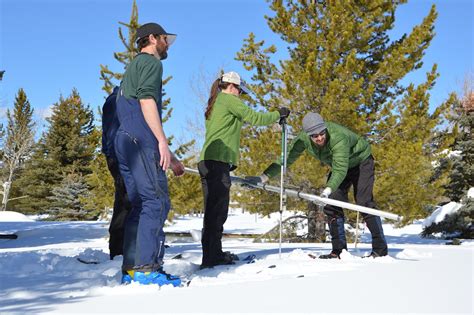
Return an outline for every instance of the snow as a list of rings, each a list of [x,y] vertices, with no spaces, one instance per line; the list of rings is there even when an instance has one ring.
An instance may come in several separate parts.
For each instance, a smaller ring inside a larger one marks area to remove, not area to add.
[[[449,158],[456,157],[460,157],[462,155],[462,151],[458,150],[453,150],[445,149],[440,152],[440,155],[444,155],[448,157]]]
[[[3,211],[1,215],[0,220],[3,222],[32,222],[36,220],[29,218],[23,214],[17,212],[7,211]]]
[[[225,233],[238,234],[259,234],[267,232],[279,223],[279,213],[273,213],[269,216],[262,216],[258,214],[253,214],[246,212],[243,213],[239,207],[235,209],[229,209],[229,214],[225,224]],[[202,226],[202,217],[183,216],[176,218],[170,225],[169,222],[165,228],[164,227],[165,232],[186,233],[191,231],[201,230]],[[283,220],[296,214],[296,213],[288,211],[282,216]]]
[[[452,214],[456,212],[462,207],[462,203],[450,202],[442,206],[438,207],[437,207],[435,211],[427,218],[423,221],[422,226],[424,227],[428,227],[434,223],[438,223],[444,220],[446,216]],[[474,187],[472,187],[468,190],[466,198],[474,198]]]
[[[343,252],[340,260],[321,260],[310,258],[329,251],[330,243],[283,243],[280,257],[277,243],[254,243],[249,238],[226,238],[223,243],[224,250],[230,250],[243,258],[253,253],[258,257],[254,263],[248,264],[242,261],[235,265],[199,270],[201,255],[200,243],[190,239],[168,237],[168,247],[165,258],[165,269],[191,281],[189,287],[178,288],[119,284],[121,256],[109,261],[107,237],[108,222],[49,222],[41,221],[5,222],[4,216],[11,216],[1,212],[0,217],[0,234],[17,232],[17,240],[0,240],[0,314],[132,313],[213,313],[217,314],[234,313],[309,313],[313,314],[332,313],[370,313],[413,314],[420,313],[473,314],[473,242],[465,242],[460,246],[445,245],[445,241],[419,237],[423,224],[421,220],[400,229],[383,224],[389,246],[389,256],[375,259],[359,257],[370,252],[370,233],[365,229],[357,249],[350,243],[348,252]],[[236,211],[228,219],[225,232],[254,234],[273,227],[278,216],[267,218],[258,217]],[[202,217],[182,217],[166,229],[172,231],[200,230]],[[99,262],[99,264],[84,264],[77,261],[78,257]],[[180,253],[183,259],[170,259]]]
[[[423,227],[427,227],[433,224],[434,223],[438,223],[444,220],[445,217],[450,214],[454,213],[461,208],[462,204],[454,202],[450,202],[438,208],[429,216],[429,217],[425,219],[423,223]]]

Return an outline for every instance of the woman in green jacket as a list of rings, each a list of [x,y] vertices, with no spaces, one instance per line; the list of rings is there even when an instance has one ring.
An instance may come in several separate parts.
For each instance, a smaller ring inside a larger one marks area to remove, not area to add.
[[[254,111],[243,103],[239,95],[248,93],[244,83],[236,72],[229,72],[224,74],[215,81],[212,86],[207,108],[205,113],[206,135],[198,166],[201,179],[204,197],[204,205],[205,211],[202,238],[203,257],[200,269],[225,264],[232,264],[235,256],[227,252],[222,252],[222,240],[223,226],[227,218],[231,187],[230,171],[234,170],[237,166],[239,156],[240,138],[241,129],[244,121],[253,125],[264,126],[269,125],[289,116],[289,110],[283,106],[276,112],[260,113]]]

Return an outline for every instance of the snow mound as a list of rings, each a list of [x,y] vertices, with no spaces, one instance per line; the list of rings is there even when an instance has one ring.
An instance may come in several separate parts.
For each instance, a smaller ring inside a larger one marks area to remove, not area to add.
[[[361,258],[361,257],[353,255],[346,250],[342,250],[341,254],[340,255],[340,259],[343,260],[347,261],[352,260],[357,260]]]
[[[29,218],[23,214],[17,212],[9,211],[4,211],[0,212],[0,222],[34,222],[34,220],[30,218]]]
[[[460,209],[462,205],[459,203],[453,202],[449,202],[443,206],[436,209],[429,217],[424,220],[422,225],[424,229],[425,228],[428,227],[434,223],[438,223],[442,221],[443,221],[447,214],[448,215],[454,213]]]
[[[432,253],[428,252],[423,253],[419,251],[412,249],[406,249],[396,254],[396,257],[400,259],[415,259],[428,258],[432,257]]]
[[[78,257],[78,258],[84,261],[91,262],[96,262],[98,263],[107,261],[109,259],[109,255],[101,250],[97,250],[89,248],[86,248]]]

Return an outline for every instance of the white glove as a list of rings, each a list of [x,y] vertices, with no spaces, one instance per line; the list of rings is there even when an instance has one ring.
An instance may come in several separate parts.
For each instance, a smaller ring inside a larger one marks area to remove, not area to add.
[[[320,195],[320,197],[327,198],[329,197],[330,194],[331,196],[332,190],[330,187],[326,187],[322,192]]]

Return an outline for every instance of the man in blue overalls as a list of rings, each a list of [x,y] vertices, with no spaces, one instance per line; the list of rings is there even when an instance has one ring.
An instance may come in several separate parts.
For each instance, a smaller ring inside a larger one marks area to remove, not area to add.
[[[184,170],[183,166],[170,152],[167,139],[164,133],[161,120],[162,112],[162,76],[163,70],[161,60],[166,59],[168,47],[174,42],[176,35],[167,33],[161,26],[155,23],[147,23],[138,28],[136,35],[139,53],[128,66],[123,78],[117,101],[117,115],[120,125],[115,138],[115,149],[120,171],[124,179],[127,192],[132,208],[125,225],[124,242],[124,264],[129,262],[129,272],[134,281],[144,284],[172,285],[177,286],[182,282],[178,277],[167,274],[162,268],[163,263],[165,234],[162,229],[170,208],[170,202],[165,171],[170,165],[174,169]]]

